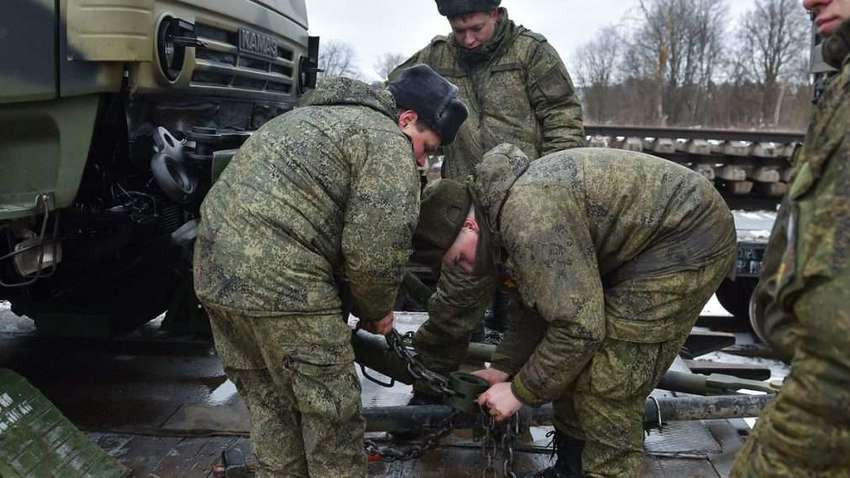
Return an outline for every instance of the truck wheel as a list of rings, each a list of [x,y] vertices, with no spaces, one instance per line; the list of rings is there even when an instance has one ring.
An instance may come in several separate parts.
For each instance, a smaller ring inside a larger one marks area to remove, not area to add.
[[[750,299],[755,289],[757,282],[756,278],[739,278],[734,281],[728,279],[724,279],[716,293],[718,299],[720,303],[725,309],[739,320],[744,321],[749,324],[750,320]]]

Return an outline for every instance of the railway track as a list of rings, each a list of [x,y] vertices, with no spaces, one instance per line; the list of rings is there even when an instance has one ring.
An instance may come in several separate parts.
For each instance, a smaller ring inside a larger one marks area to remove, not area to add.
[[[804,136],[803,132],[785,131],[751,131],[589,125],[585,127],[591,146],[616,148],[653,154],[686,166],[712,180],[734,209],[775,209],[777,203],[787,190],[791,174],[791,158],[797,146],[802,143]]]

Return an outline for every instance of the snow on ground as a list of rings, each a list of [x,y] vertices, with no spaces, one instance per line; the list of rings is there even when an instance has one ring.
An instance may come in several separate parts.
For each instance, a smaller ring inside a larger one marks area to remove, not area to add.
[[[6,333],[13,332],[18,333],[31,332],[35,330],[34,322],[30,319],[26,317],[20,317],[11,312],[11,304],[5,301],[0,301],[0,333]]]
[[[704,307],[700,315],[715,316],[731,316],[720,304],[715,294],[712,296],[708,303]]]

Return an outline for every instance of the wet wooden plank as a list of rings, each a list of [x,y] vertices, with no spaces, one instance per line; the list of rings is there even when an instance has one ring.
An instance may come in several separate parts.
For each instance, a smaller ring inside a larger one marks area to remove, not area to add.
[[[166,458],[167,452],[177,446],[184,439],[173,437],[139,436],[132,436],[123,446],[110,452],[116,459],[133,471],[133,476],[142,477],[147,477],[157,469],[162,461]],[[107,438],[120,439],[121,435],[111,437],[107,434],[98,439],[98,444]]]
[[[721,453],[722,449],[719,443],[701,422],[673,422],[666,425],[661,432],[653,431],[646,436],[644,444],[645,450],[649,453],[684,453],[696,455],[704,455]]]
[[[151,471],[151,475],[162,477],[178,477],[207,476],[211,469],[212,465],[219,462],[222,450],[238,447],[242,451],[242,455],[247,459],[251,458],[251,447],[247,440],[236,437],[212,437],[205,439],[184,439],[168,450],[155,469]],[[240,439],[243,443],[240,446]]]
[[[725,477],[729,476],[735,457],[742,446],[747,437],[741,435],[741,432],[750,429],[742,419],[736,420],[711,420],[702,422],[707,428],[714,438],[719,442],[723,451],[719,454],[711,457],[711,463],[720,476]]]
[[[649,457],[643,461],[640,474],[641,478],[667,478],[671,477],[680,478],[720,478],[720,476],[715,470],[708,460],[696,458],[678,458],[656,457]]]

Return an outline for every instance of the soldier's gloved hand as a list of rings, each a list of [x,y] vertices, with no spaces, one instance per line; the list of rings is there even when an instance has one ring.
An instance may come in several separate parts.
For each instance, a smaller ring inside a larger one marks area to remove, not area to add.
[[[494,384],[486,391],[480,395],[477,401],[478,404],[487,408],[490,415],[494,417],[496,421],[500,422],[508,419],[522,407],[522,403],[517,399],[513,393],[509,382]]]
[[[473,374],[487,381],[490,385],[494,385],[498,383],[502,383],[508,381],[510,377],[507,373],[494,368],[487,368],[473,372]]]
[[[390,333],[393,329],[394,321],[394,314],[391,310],[384,318],[378,321],[370,322],[365,322],[363,326],[364,329],[375,334],[386,335]]]

